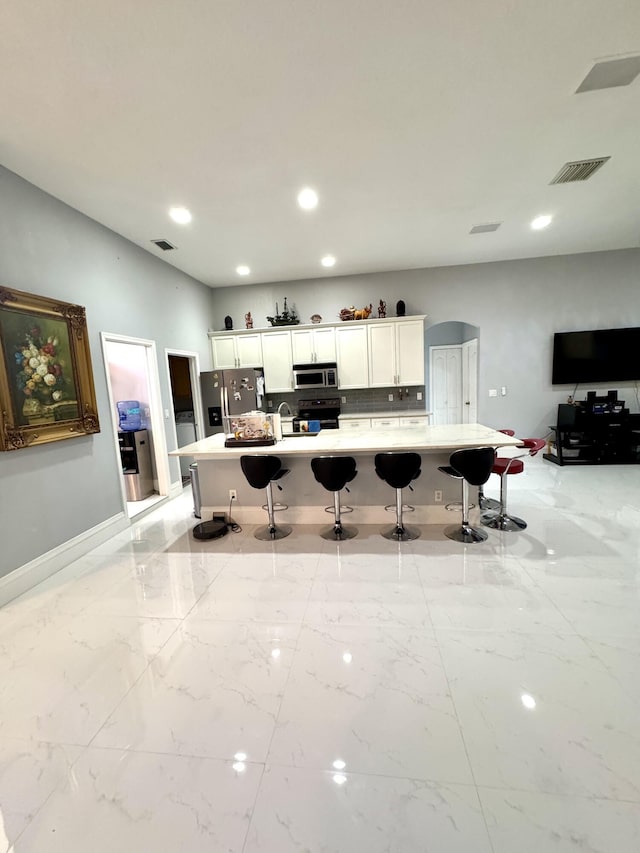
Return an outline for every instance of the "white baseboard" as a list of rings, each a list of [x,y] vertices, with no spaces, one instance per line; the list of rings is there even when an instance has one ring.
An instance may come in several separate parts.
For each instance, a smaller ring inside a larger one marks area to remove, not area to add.
[[[0,607],[24,593],[83,555],[129,528],[130,522],[125,513],[121,512],[91,528],[0,578]]]
[[[185,487],[181,481],[177,481],[170,484],[169,493],[169,498],[172,499],[182,494]]]

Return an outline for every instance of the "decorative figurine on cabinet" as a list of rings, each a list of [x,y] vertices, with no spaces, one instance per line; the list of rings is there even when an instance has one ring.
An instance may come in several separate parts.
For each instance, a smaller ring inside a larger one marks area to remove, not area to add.
[[[245,314],[245,323],[246,329],[253,329],[253,319],[250,311]]]
[[[233,321],[230,315],[226,315],[224,319],[225,329],[228,330],[232,330],[233,328]]]
[[[276,312],[275,316],[267,316],[267,320],[271,323],[272,326],[278,326],[295,325],[299,324],[299,319],[294,308],[289,310],[287,306],[287,299],[285,296],[284,303],[284,307],[282,313],[278,313],[278,305],[276,301]]]
[[[396,317],[404,317],[406,312],[405,302],[402,300],[398,300],[396,307]]]
[[[378,318],[386,318],[386,302],[381,299],[379,302],[378,311]]]

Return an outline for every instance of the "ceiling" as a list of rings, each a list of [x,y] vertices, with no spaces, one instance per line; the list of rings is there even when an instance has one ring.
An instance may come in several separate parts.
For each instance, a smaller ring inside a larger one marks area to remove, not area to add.
[[[640,76],[628,86],[574,94],[595,60],[640,52],[640,2],[633,0],[303,0],[114,0],[100,4],[73,0],[5,0],[0,23],[0,163],[50,193],[211,287],[634,247],[640,245]],[[612,158],[586,182],[549,186],[564,162],[602,156]],[[315,187],[321,199],[316,211],[303,212],[295,200],[302,186]],[[171,205],[186,205],[194,216],[188,227],[175,224],[166,215]],[[554,214],[553,224],[544,231],[531,231],[530,220],[542,213]],[[469,235],[472,225],[502,222],[497,232]],[[178,248],[164,253],[149,242],[164,237]],[[331,270],[322,269],[319,259],[329,252],[339,260]],[[241,280],[234,271],[238,264],[248,264],[252,273]]]

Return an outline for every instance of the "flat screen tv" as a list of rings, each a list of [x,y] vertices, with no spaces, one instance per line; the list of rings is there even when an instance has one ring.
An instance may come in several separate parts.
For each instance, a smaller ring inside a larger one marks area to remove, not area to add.
[[[640,376],[640,327],[556,333],[554,337],[552,384],[565,384],[638,380]]]

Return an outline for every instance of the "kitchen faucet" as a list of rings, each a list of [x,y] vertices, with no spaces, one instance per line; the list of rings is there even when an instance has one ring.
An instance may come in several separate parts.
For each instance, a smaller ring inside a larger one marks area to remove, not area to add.
[[[284,401],[279,404],[277,411],[277,413],[281,415],[283,411],[281,411],[283,406],[286,406],[288,411],[288,415],[291,416],[293,415],[292,411],[288,402]]]

